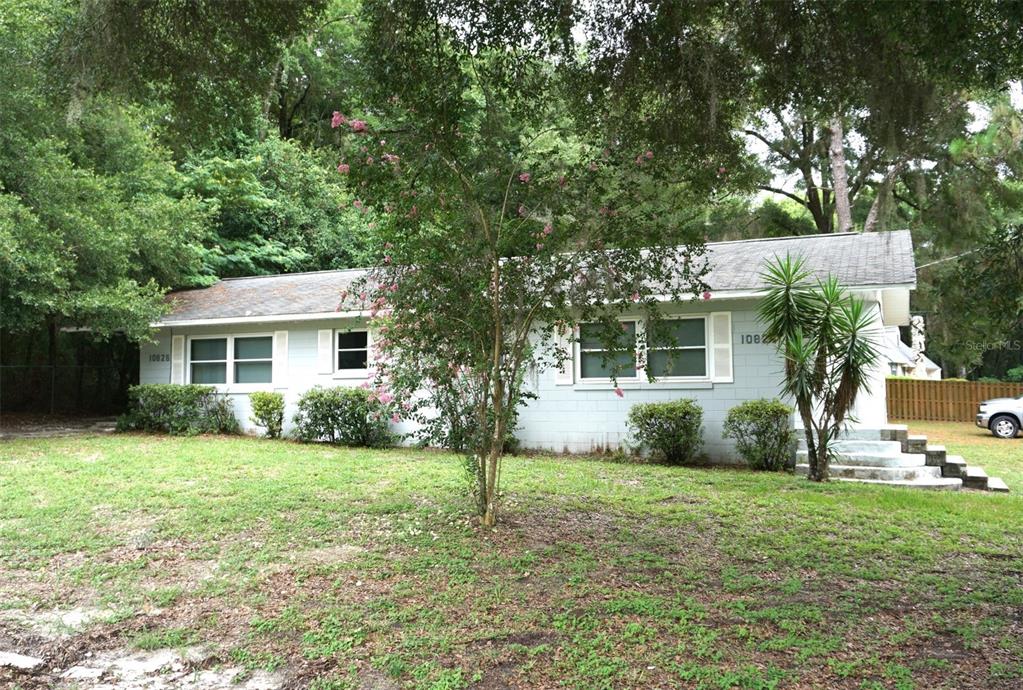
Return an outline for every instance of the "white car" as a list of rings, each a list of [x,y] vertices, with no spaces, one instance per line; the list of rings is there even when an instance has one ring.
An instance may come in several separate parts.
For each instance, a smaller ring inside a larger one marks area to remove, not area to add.
[[[992,434],[999,438],[1011,439],[1016,437],[1023,423],[1023,395],[1018,398],[1002,398],[989,400],[981,402],[976,417],[976,426],[990,430]]]

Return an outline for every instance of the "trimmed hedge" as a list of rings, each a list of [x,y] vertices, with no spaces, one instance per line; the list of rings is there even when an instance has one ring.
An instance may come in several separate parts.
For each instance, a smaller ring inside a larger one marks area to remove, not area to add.
[[[744,402],[730,409],[725,419],[723,437],[734,439],[738,451],[752,469],[773,471],[783,469],[788,461],[795,435],[791,425],[792,408],[777,400],[758,399]]]
[[[279,438],[282,432],[285,406],[283,394],[274,392],[258,391],[249,395],[252,412],[250,418],[253,423],[265,429],[267,438]]]
[[[239,425],[230,400],[225,396],[218,394],[215,387],[191,384],[186,385],[170,384],[144,384],[130,387],[128,391],[128,411],[117,420],[117,429],[121,431],[137,430],[168,433],[174,435],[192,435],[206,433],[238,433]]]
[[[390,410],[368,391],[362,388],[325,388],[317,386],[304,393],[297,404],[298,411],[294,418],[297,436],[301,441],[312,442],[319,441],[350,446],[381,447],[393,444],[394,439],[389,429]]]
[[[641,447],[648,448],[656,458],[671,464],[684,464],[694,460],[702,446],[702,408],[693,400],[687,398],[668,402],[635,404],[629,411],[628,423]]]

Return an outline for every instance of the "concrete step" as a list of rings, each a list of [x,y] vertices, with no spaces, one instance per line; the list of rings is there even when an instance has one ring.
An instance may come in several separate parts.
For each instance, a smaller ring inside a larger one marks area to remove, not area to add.
[[[1009,492],[1009,488],[1001,478],[995,477],[989,477],[987,483],[987,490],[989,491],[1007,493]]]
[[[895,455],[902,452],[901,443],[894,441],[868,440],[839,440],[832,443],[832,447],[836,452],[844,454],[849,453],[872,453],[886,455]],[[806,444],[805,439],[800,439],[797,444],[797,450],[802,451],[806,451]]]
[[[849,466],[890,468],[909,467],[926,467],[926,457],[922,454],[882,454],[870,452],[838,452],[834,463]],[[808,453],[804,449],[796,453],[796,463],[808,464]]]
[[[927,445],[925,452],[927,465],[940,467],[945,464],[947,453],[945,446],[941,445]]]
[[[931,477],[917,480],[880,480],[837,478],[841,481],[888,486],[937,490],[950,490],[957,491],[961,489],[963,485],[961,479],[955,478],[946,478],[942,477],[936,478]]]
[[[907,467],[893,467],[859,466],[834,464],[830,466],[830,477],[858,480],[905,481],[912,481],[922,479],[941,479],[940,468],[923,466]],[[809,471],[809,464],[797,464],[795,470],[797,475],[807,475]]]
[[[863,426],[849,427],[841,430],[837,437],[844,440],[893,441],[901,442],[908,434],[908,427],[904,425],[887,425],[878,427],[867,427]],[[796,425],[795,432],[799,438],[804,438],[805,434],[802,425]]]
[[[942,475],[945,477],[961,478],[965,474],[966,466],[965,460],[960,456],[950,455],[952,456],[946,456],[945,463],[942,467]]]
[[[896,441],[901,443],[907,439],[908,435],[908,425],[889,425],[879,430],[879,436],[881,440]]]
[[[909,453],[925,453],[927,446],[927,437],[924,435],[909,435],[903,443],[903,451]]]
[[[982,468],[973,466],[967,466],[962,477],[964,486],[971,489],[986,490],[988,486],[988,477],[986,473]]]

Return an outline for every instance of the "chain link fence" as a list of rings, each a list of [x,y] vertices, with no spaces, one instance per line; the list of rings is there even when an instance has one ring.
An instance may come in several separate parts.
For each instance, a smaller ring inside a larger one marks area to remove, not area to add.
[[[126,388],[133,383],[134,373],[115,366],[79,365],[0,365],[0,413],[56,414],[63,415],[108,415],[120,413],[126,404]]]

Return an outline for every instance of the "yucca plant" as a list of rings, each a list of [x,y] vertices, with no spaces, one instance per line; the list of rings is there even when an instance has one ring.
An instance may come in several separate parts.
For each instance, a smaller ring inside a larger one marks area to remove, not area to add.
[[[832,443],[850,417],[857,395],[870,387],[870,371],[878,359],[877,336],[872,317],[863,301],[853,296],[833,277],[813,279],[804,258],[787,256],[768,263],[761,275],[768,286],[768,291],[758,310],[758,317],[765,326],[764,339],[776,345],[785,362],[783,392],[792,398],[803,424],[808,452],[809,480],[825,482],[828,478]]]

